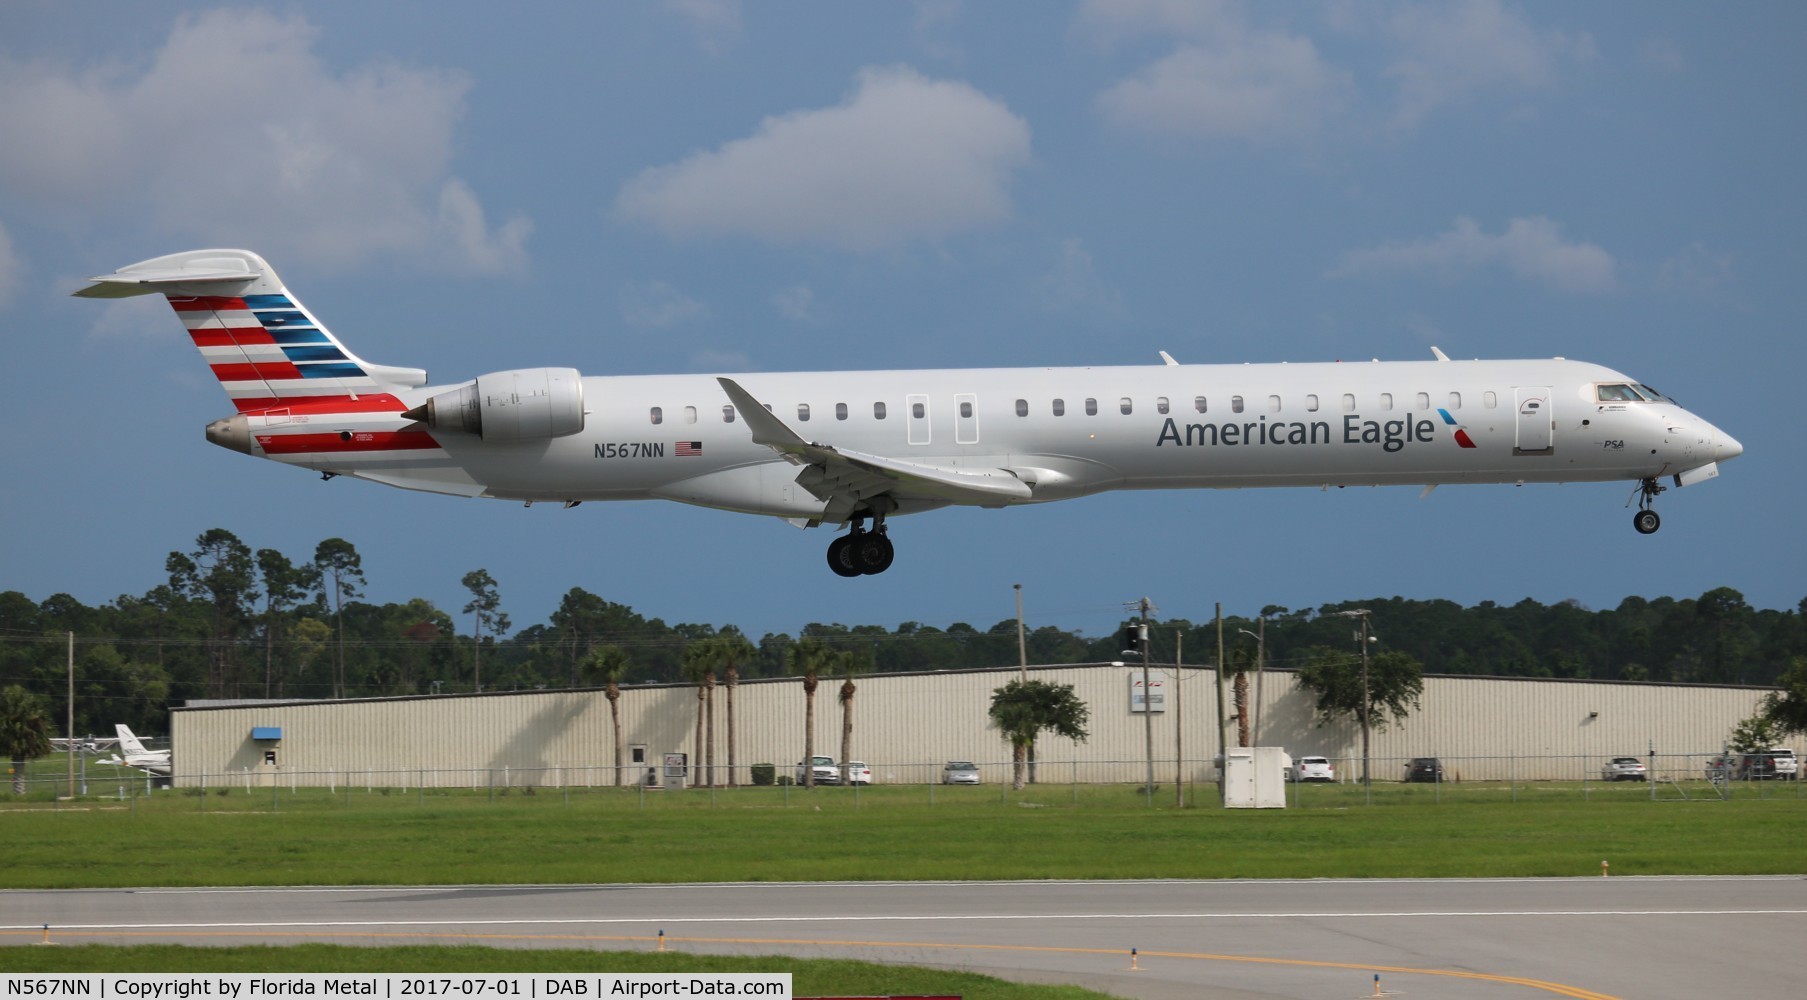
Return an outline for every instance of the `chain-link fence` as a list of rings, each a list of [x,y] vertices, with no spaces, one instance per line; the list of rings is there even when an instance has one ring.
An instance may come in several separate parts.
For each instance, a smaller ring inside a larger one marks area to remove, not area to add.
[[[971,770],[937,762],[867,762],[858,779],[843,784],[845,769],[807,789],[797,765],[754,764],[737,767],[600,766],[416,768],[351,768],[317,771],[262,769],[161,778],[124,768],[85,766],[75,777],[40,760],[0,789],[0,807],[73,801],[133,803],[145,798],[192,803],[195,808],[261,808],[383,800],[421,803],[453,797],[497,802],[569,801],[577,797],[641,808],[680,805],[786,806],[800,801],[876,805],[892,802],[1006,802],[1016,800],[1079,805],[1141,797],[1151,806],[1215,807],[1220,800],[1214,759],[1094,760],[1038,761],[1023,766],[1024,788],[1015,788],[1016,765],[1009,760],[975,761]],[[1285,801],[1294,808],[1421,802],[1518,801],[1577,797],[1591,801],[1804,797],[1793,760],[1758,766],[1739,756],[1701,752],[1657,755],[1636,759],[1567,755],[1430,758],[1371,757],[1365,769],[1359,756],[1329,758],[1329,774],[1318,768],[1286,772]],[[1312,780],[1292,781],[1297,772]]]

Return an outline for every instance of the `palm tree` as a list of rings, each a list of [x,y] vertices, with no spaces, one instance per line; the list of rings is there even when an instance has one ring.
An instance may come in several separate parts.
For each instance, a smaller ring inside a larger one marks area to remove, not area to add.
[[[836,652],[817,638],[803,638],[790,648],[786,660],[787,671],[793,676],[802,676],[806,701],[804,751],[802,773],[805,786],[814,789],[814,771],[811,763],[814,756],[814,699],[820,674],[835,667]]]
[[[1003,687],[995,690],[988,715],[1012,746],[1014,770],[1013,787],[1017,790],[1024,788],[1027,756],[1041,730],[1051,730],[1060,735],[1083,742],[1088,735],[1085,729],[1090,709],[1076,696],[1072,685],[1057,685],[1042,681],[1013,680]]]
[[[847,763],[850,758],[853,727],[853,702],[856,690],[854,675],[866,672],[869,663],[864,658],[852,651],[843,651],[837,655],[838,669],[844,678],[838,694],[843,711],[841,749],[840,756],[841,780],[844,786],[849,780]]]
[[[28,760],[44,756],[51,752],[51,735],[54,731],[53,724],[41,699],[20,685],[12,685],[0,690],[0,754],[4,754],[12,763],[12,789],[15,795],[23,795],[26,791],[25,769]]]
[[[614,741],[614,785],[620,786],[622,777],[622,743],[618,704],[621,694],[619,685],[629,667],[627,655],[621,648],[614,646],[603,646],[593,649],[584,662],[583,669],[587,679],[605,686],[605,697],[609,700]]]
[[[1238,728],[1238,747],[1249,747],[1251,738],[1248,671],[1255,666],[1256,652],[1248,645],[1237,645],[1228,651],[1226,658],[1233,673],[1233,697]]]
[[[750,661],[756,653],[756,647],[737,632],[726,632],[715,638],[718,665],[722,667],[726,692],[726,726],[728,787],[737,787],[735,717],[735,694],[739,679],[740,664]]]
[[[682,668],[685,676],[697,683],[697,707],[696,730],[693,752],[697,759],[693,762],[700,766],[696,772],[704,778],[696,784],[712,783],[713,743],[712,693],[715,683],[715,652],[709,639],[690,643],[685,647],[682,657]],[[706,714],[708,718],[706,737],[705,720]]]

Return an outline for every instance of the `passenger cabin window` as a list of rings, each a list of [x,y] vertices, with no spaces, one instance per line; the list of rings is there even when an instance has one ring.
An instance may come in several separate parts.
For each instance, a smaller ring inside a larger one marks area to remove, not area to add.
[[[1157,412],[1163,415],[1169,414],[1170,410],[1169,400],[1166,396],[1157,397],[1156,404]]]
[[[1497,394],[1493,391],[1485,391],[1483,395],[1483,404],[1485,408],[1492,409],[1497,407]]]
[[[920,402],[911,403],[912,418],[917,419],[922,419],[925,415],[926,411],[925,404]]]
[[[1120,412],[1124,415],[1130,415],[1132,412],[1132,400],[1128,397],[1122,397],[1120,400]]]
[[[967,401],[961,401],[959,409],[960,417],[964,419],[970,419],[973,415],[973,406],[971,402]]]
[[[1391,393],[1382,393],[1379,397],[1379,405],[1382,410],[1391,410],[1393,407],[1393,398]]]
[[[1015,403],[1015,412],[1020,417],[1027,417],[1029,407],[1026,399],[1018,398]]]
[[[1085,401],[1085,411],[1088,416],[1095,416],[1098,411],[1097,402],[1095,398],[1087,398]]]
[[[1416,407],[1420,410],[1425,410],[1429,408],[1429,397],[1428,393],[1422,392],[1416,393]]]
[[[1206,396],[1195,396],[1194,404],[1196,412],[1201,413],[1207,412],[1207,401]]]
[[[1268,411],[1276,413],[1281,410],[1281,397],[1278,395],[1268,395]]]
[[[1315,394],[1307,394],[1305,398],[1306,408],[1309,412],[1317,412],[1319,408],[1319,397]]]
[[[799,403],[797,407],[797,419],[801,422],[807,422],[810,418],[810,406],[806,403]]]
[[[835,409],[837,420],[844,420],[848,419],[849,412],[847,404],[843,403],[837,403]]]
[[[1244,400],[1242,396],[1238,395],[1231,396],[1231,410],[1235,413],[1242,413],[1244,410]]]
[[[1056,398],[1052,402],[1052,411],[1053,415],[1058,417],[1064,415],[1065,409],[1064,399]]]
[[[886,418],[886,405],[882,402],[874,402],[873,407],[874,419],[882,420]]]
[[[650,408],[650,419],[652,424],[656,425],[661,424],[663,419],[662,412],[662,407],[655,406]]]
[[[684,422],[688,424],[693,424],[697,422],[698,418],[698,412],[696,406],[684,406]]]
[[[1448,394],[1448,407],[1453,410],[1461,408],[1461,393],[1453,391]]]
[[[1356,401],[1354,395],[1346,393],[1342,397],[1342,407],[1345,412],[1354,412],[1356,408]]]
[[[735,418],[734,406],[725,404],[722,408],[722,418],[724,423],[733,423]]]

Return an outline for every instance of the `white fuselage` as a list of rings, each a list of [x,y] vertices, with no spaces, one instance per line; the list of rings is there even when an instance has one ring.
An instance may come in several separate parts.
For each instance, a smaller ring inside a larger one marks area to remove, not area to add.
[[[1633,383],[1627,376],[1595,364],[1557,360],[1380,362],[745,374],[734,378],[801,437],[813,443],[943,468],[1005,469],[1027,484],[1031,495],[984,505],[1050,501],[1109,490],[1637,480],[1686,472],[1738,454],[1737,441],[1669,400],[1601,401],[1597,386]],[[754,438],[712,375],[584,377],[584,429],[560,438],[499,444],[456,432],[434,431],[439,448],[408,452],[280,455],[279,460],[416,489],[529,501],[575,501],[660,498],[788,518],[817,518],[825,503],[795,483],[799,469]],[[405,426],[392,412],[337,416],[330,428],[355,434]],[[898,514],[961,501],[900,496]],[[412,405],[446,390],[422,386],[403,397]]]

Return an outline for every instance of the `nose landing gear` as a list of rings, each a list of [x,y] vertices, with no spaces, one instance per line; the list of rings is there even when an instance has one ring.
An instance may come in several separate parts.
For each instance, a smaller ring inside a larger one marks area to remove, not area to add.
[[[863,519],[855,517],[850,533],[836,539],[827,548],[827,562],[832,571],[843,578],[882,573],[891,566],[894,558],[894,548],[888,537],[882,517],[876,517],[873,529],[869,531],[864,528]]]
[[[1634,528],[1641,534],[1652,534],[1660,528],[1661,518],[1652,507],[1655,497],[1667,488],[1659,484],[1652,476],[1641,481],[1637,497],[1638,508],[1633,517]]]

